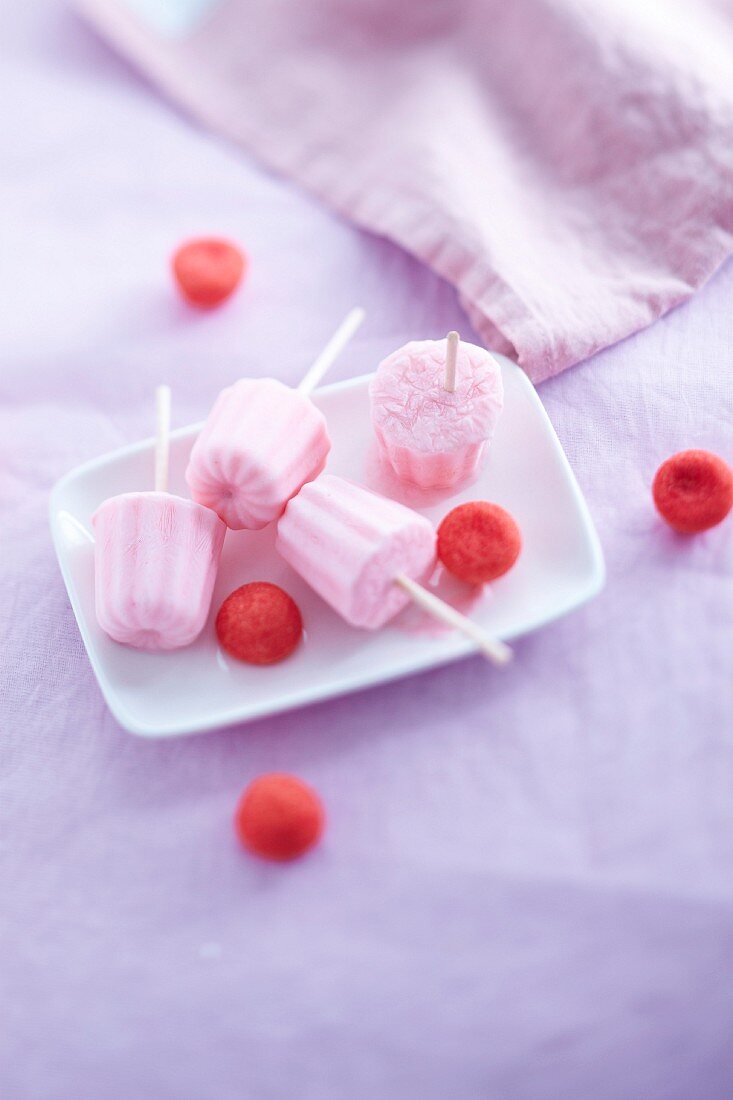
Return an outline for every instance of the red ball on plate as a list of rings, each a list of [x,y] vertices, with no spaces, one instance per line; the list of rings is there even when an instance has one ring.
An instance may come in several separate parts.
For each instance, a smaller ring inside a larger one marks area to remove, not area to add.
[[[317,842],[322,834],[325,820],[324,810],[319,797],[313,789],[297,777],[282,773],[272,773],[258,777],[243,792],[235,811],[235,828],[241,843],[253,853],[269,860],[285,861],[300,857]]]
[[[439,526],[437,534],[437,550],[439,559],[448,571],[461,580],[471,584],[485,584],[497,579],[508,571],[515,563],[521,550],[522,541],[520,529],[510,514],[498,505],[484,501],[474,501],[461,504],[448,513]]]
[[[298,644],[302,635],[302,618],[297,604],[281,587],[268,582],[252,582],[238,588],[223,601],[216,618],[215,628],[220,643],[227,653],[240,660],[257,665],[272,664],[290,655]]]
[[[180,291],[188,302],[200,308],[212,308],[220,304],[232,294],[242,280],[247,264],[246,256],[233,242],[217,238],[201,238],[186,242],[178,248],[172,259],[173,272]]]
[[[704,531],[720,523],[728,514],[733,506],[733,473],[723,459],[713,453],[702,450],[694,449],[680,452],[667,459],[659,468],[655,476],[652,489],[654,501],[658,511],[670,526],[680,533],[689,534]]]

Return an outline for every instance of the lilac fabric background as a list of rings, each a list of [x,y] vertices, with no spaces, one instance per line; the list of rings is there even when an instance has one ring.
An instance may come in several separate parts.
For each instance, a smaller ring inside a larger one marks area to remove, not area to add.
[[[608,588],[591,606],[518,644],[516,666],[501,674],[477,660],[240,729],[162,744],[140,742],[111,720],[91,674],[52,552],[46,517],[48,488],[71,465],[148,434],[152,387],[163,378],[174,384],[178,425],[203,416],[214,390],[244,370],[294,380],[334,323],[358,297],[370,318],[334,376],[359,374],[408,337],[468,329],[452,290],[392,246],[357,231],[176,116],[55,0],[3,5],[0,133],[3,157],[0,365],[1,620],[0,741],[1,981],[0,1094],[13,1100],[288,1100],[496,1098],[500,1100],[718,1100],[733,1091],[733,697],[731,657],[733,522],[691,542],[674,538],[654,517],[647,488],[658,461],[682,446],[709,446],[733,460],[733,268],[729,263],[698,297],[650,329],[539,388],[589,501],[608,557]],[[321,849],[290,868],[261,865],[237,850],[229,821],[238,792],[251,777],[269,769],[292,770],[317,786],[331,822]],[[176,303],[167,281],[166,256],[180,238],[199,231],[232,233],[252,252],[252,280],[230,307],[212,316],[191,315]]]

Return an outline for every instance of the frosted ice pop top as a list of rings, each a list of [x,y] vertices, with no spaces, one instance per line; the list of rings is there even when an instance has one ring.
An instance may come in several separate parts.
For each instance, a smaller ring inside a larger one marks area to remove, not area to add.
[[[478,469],[503,407],[503,388],[500,366],[487,350],[458,339],[458,333],[452,333],[447,339],[435,341],[413,341],[400,348],[381,362],[370,386],[372,420],[381,452],[401,479],[424,488],[449,488],[468,477]]]
[[[194,500],[214,510],[231,529],[261,529],[281,515],[289,499],[323,470],[331,446],[325,419],[309,398],[309,394],[353,334],[363,318],[363,310],[352,310],[296,390],[274,379],[242,379],[220,393],[193,447],[185,476]]]
[[[113,640],[140,649],[159,651],[180,648],[193,642],[203,628],[209,609],[226,528],[215,513],[199,504],[167,492],[168,466],[168,429],[170,392],[165,386],[158,390],[158,420],[155,491],[125,493],[105,500],[91,519],[95,535],[95,601],[98,624]]]

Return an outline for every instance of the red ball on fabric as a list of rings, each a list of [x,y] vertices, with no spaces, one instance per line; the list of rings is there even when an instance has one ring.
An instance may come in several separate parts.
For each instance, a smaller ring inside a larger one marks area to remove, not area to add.
[[[520,529],[511,515],[498,505],[484,501],[474,501],[461,504],[448,513],[439,526],[437,533],[437,550],[439,559],[448,571],[459,579],[471,584],[484,584],[494,580],[506,573],[515,563],[521,551],[522,540]]]
[[[281,587],[268,582],[252,582],[237,589],[224,600],[217,614],[215,628],[221,646],[233,657],[252,664],[265,665],[279,661],[290,655],[298,644],[302,635],[302,618],[297,604]]]
[[[177,284],[184,298],[190,303],[201,308],[212,308],[220,304],[232,294],[242,280],[247,264],[247,257],[233,242],[217,238],[202,238],[186,242],[177,249],[172,260],[172,267]]]
[[[241,843],[253,853],[270,860],[287,861],[302,855],[318,841],[323,832],[325,816],[320,798],[313,789],[297,777],[282,773],[273,773],[259,776],[243,792],[235,811],[235,828]]]
[[[733,506],[733,473],[723,459],[713,453],[702,450],[693,449],[674,454],[660,466],[654,478],[652,490],[656,508],[667,523],[680,533],[689,534],[704,531],[720,523],[728,514]]]

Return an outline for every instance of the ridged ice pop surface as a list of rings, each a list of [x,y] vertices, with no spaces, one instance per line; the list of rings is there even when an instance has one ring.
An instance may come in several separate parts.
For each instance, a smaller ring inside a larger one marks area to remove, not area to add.
[[[416,341],[406,344],[382,361],[370,385],[372,421],[382,453],[401,479],[425,488],[448,488],[464,480],[477,470],[494,431],[503,406],[503,386],[500,367],[488,351],[463,341],[458,348],[455,391],[444,389],[447,340],[437,341]]]
[[[190,500],[159,492],[126,493],[109,499],[99,507],[92,520],[95,536],[95,595],[97,619],[102,629],[116,641],[137,648],[156,651],[180,648],[193,642],[203,628],[208,613],[226,529],[224,524],[214,512]]]
[[[374,630],[383,626],[410,602],[408,595],[393,581],[400,572],[422,583],[430,577],[436,563],[436,537],[431,522],[400,504],[333,475],[324,475],[307,485],[289,503],[278,525],[276,546],[279,552],[316,592],[352,625]]]
[[[221,391],[193,447],[186,472],[186,478],[194,500],[214,510],[231,529],[261,529],[281,515],[288,500],[323,469],[331,447],[324,417],[308,398],[274,379],[244,379]]]

